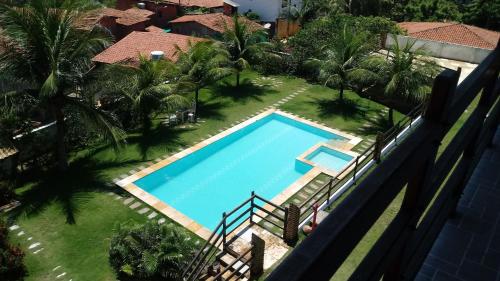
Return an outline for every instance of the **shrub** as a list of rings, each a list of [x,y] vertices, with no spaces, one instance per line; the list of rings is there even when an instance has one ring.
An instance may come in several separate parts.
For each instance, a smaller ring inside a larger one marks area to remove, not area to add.
[[[8,181],[0,181],[0,206],[2,206],[9,203],[15,198],[15,194],[13,189],[13,185]]]
[[[194,244],[185,230],[172,224],[159,225],[153,221],[142,226],[126,224],[120,225],[115,236],[112,238],[109,253],[109,260],[120,280],[150,281],[155,280],[181,280],[182,271],[192,259],[194,251]]]
[[[3,221],[0,221],[0,280],[5,280],[14,281],[23,280],[27,273],[25,267],[23,263],[24,254],[20,248],[9,244],[7,239],[8,233],[6,226]]]

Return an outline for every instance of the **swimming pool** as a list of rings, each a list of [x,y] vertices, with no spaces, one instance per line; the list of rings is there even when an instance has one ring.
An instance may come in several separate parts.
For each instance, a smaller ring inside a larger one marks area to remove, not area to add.
[[[214,228],[221,218],[222,213],[229,211],[249,197],[252,191],[266,198],[271,199],[309,171],[312,167],[296,168],[295,161],[296,157],[314,145],[333,139],[346,139],[339,135],[292,119],[277,113],[272,113],[247,125],[133,182],[137,186],[210,230]]]
[[[346,166],[355,158],[352,156],[334,149],[325,146],[321,146],[306,157],[306,159],[320,166],[324,167],[333,171],[340,171]]]

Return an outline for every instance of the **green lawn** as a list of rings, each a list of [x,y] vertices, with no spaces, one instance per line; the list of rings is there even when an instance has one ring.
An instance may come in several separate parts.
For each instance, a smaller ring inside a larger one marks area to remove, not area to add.
[[[114,275],[107,261],[107,249],[116,223],[132,220],[140,223],[145,221],[145,217],[136,213],[106,194],[110,189],[106,184],[116,177],[157,158],[198,142],[272,105],[302,87],[308,87],[308,90],[282,105],[282,109],[326,124],[331,127],[363,137],[372,136],[378,131],[387,128],[382,110],[384,106],[358,96],[351,92],[347,92],[343,103],[336,102],[338,92],[327,88],[308,84],[302,79],[287,77],[275,77],[275,81],[281,82],[278,86],[257,87],[248,82],[260,76],[253,72],[245,72],[242,76],[243,85],[237,89],[233,87],[234,76],[214,86],[201,92],[200,121],[198,126],[167,128],[161,125],[161,117],[154,121],[155,125],[151,132],[144,136],[137,133],[129,134],[126,145],[117,153],[109,146],[94,147],[74,153],[70,170],[63,175],[53,174],[32,175],[25,178],[25,184],[17,190],[23,197],[22,214],[14,219],[28,235],[18,237],[12,232],[12,240],[20,243],[23,249],[27,249],[28,243],[25,237],[32,236],[34,241],[41,242],[44,250],[35,255],[27,251],[26,262],[30,275],[26,280],[53,280],[57,271],[51,270],[59,265],[67,274],[67,280],[115,280]],[[270,85],[274,83],[267,80],[262,80]],[[363,127],[367,122],[371,126]]]

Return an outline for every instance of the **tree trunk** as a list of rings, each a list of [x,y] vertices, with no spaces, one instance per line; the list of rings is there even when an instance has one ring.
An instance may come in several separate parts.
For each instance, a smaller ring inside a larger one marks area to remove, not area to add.
[[[199,94],[199,90],[200,89],[196,88],[195,93],[195,102],[194,117],[194,121],[197,122],[198,116],[198,110]]]
[[[394,124],[393,111],[393,109],[391,108],[389,108],[388,117],[388,121],[391,126],[395,125]]]
[[[236,73],[236,86],[239,87],[240,83],[240,73],[238,70]]]
[[[68,158],[66,149],[65,144],[65,132],[66,134],[64,115],[62,111],[62,105],[55,105],[53,109],[56,120],[56,152],[58,164],[58,168],[60,171],[64,171],[68,169]]]
[[[343,101],[343,99],[344,85],[342,84],[340,85],[339,94],[339,100],[342,101]]]

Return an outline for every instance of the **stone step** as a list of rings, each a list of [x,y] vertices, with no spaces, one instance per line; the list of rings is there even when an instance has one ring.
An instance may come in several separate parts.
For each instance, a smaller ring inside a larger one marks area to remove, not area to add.
[[[39,242],[35,242],[37,243],[34,243],[30,245],[29,245],[28,249],[33,249],[40,246],[42,244]]]
[[[134,209],[135,209],[142,205],[142,204],[143,203],[137,202],[134,203],[129,206],[129,208]]]
[[[133,199],[135,198],[131,197],[126,199],[122,202],[126,205],[130,205],[129,204],[135,200]]]
[[[9,230],[12,231],[16,230],[20,228],[18,225],[13,225],[9,227]]]
[[[152,219],[156,217],[158,214],[159,213],[152,211],[154,212],[152,212],[148,215],[148,219]]]
[[[41,248],[33,252],[33,254],[37,254],[45,249],[43,248]]]

